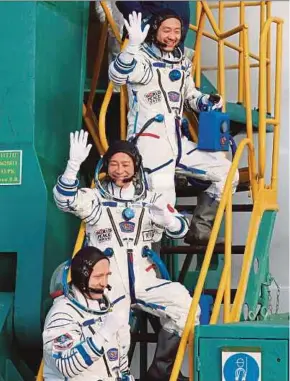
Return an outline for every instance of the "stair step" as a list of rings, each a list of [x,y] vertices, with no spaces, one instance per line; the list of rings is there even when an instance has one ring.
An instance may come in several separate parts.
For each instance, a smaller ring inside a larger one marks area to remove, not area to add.
[[[200,190],[195,187],[191,186],[181,187],[176,186],[176,193],[177,197],[194,197],[198,196],[201,192]],[[247,183],[242,183],[238,185],[236,192],[243,192],[248,191],[250,190],[248,181]]]
[[[183,246],[169,247],[165,246],[161,247],[160,252],[160,254],[205,254],[207,247],[206,245],[202,246],[203,245],[194,245],[190,246]],[[241,245],[233,245],[232,248],[232,254],[244,254],[245,246]],[[224,244],[216,244],[214,249],[213,254],[220,254],[225,252],[225,249]]]
[[[251,212],[253,209],[253,205],[249,204],[235,204],[237,205],[233,205],[232,211],[235,212]],[[178,211],[179,212],[184,211],[188,211],[193,212],[196,207],[196,205],[177,205],[176,208]]]

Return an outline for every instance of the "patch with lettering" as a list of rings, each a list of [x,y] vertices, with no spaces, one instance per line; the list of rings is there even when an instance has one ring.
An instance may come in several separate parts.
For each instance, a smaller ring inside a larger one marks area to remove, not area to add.
[[[53,343],[53,349],[59,351],[66,350],[72,347],[74,342],[72,336],[68,333],[66,333],[56,338]]]
[[[124,221],[119,224],[119,225],[122,232],[126,233],[130,233],[134,232],[135,227],[135,223],[134,223],[130,221]]]
[[[157,90],[150,92],[144,95],[145,98],[150,105],[152,105],[161,102],[161,90]]]
[[[180,94],[179,93],[174,91],[170,91],[169,93],[168,91],[168,97],[171,102],[179,102],[180,96]]]
[[[110,241],[112,237],[112,229],[110,228],[103,228],[105,229],[100,229],[96,231],[96,237],[98,241],[98,242],[102,243],[103,242]]]
[[[117,361],[118,359],[118,349],[116,348],[112,348],[107,351],[107,356],[110,362],[111,361]]]
[[[144,231],[142,232],[143,240],[144,241],[152,241],[154,235],[154,231],[152,230],[148,230],[150,231]]]

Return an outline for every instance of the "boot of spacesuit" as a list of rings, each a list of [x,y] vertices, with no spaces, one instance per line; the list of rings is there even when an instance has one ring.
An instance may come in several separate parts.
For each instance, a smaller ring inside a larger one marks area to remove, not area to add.
[[[147,374],[146,381],[169,381],[171,373],[174,363],[179,345],[180,341],[180,337],[173,333],[161,329],[158,337],[158,341],[156,351],[154,356],[153,361],[149,369]],[[190,379],[184,376],[180,373],[178,377],[177,381],[187,381]]]
[[[197,199],[197,205],[194,211],[190,227],[188,232],[185,237],[184,242],[188,244],[207,244],[209,240],[212,229],[217,211],[219,204],[219,202],[214,199],[207,194],[203,192]],[[218,242],[220,243],[223,241],[219,240]]]

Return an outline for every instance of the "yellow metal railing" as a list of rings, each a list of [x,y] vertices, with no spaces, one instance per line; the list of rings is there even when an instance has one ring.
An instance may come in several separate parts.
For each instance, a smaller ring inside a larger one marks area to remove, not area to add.
[[[222,32],[224,28],[224,19],[225,9],[239,7],[239,17],[240,25],[245,25],[245,11],[246,7],[256,6],[260,6],[260,29],[264,25],[265,19],[265,13],[269,19],[271,12],[271,6],[269,1],[249,2],[239,1],[241,2],[229,2],[221,1],[216,4],[211,4],[205,1],[197,1],[196,25],[190,24],[190,29],[196,32],[195,52],[195,56],[193,60],[193,74],[195,78],[196,86],[200,88],[201,82],[201,71],[218,70],[217,89],[220,94],[225,98],[225,84],[222,80],[225,70],[239,69],[238,78],[238,87],[237,102],[244,104],[245,95],[244,88],[243,48],[243,36],[242,29],[237,30],[236,27],[227,33],[232,33],[236,29],[235,33],[239,33],[239,45],[237,45],[225,40],[227,36]],[[218,66],[201,66],[201,35],[211,39],[218,43]],[[237,65],[225,65],[224,60],[225,54],[225,46],[238,52],[239,56]],[[270,40],[269,38],[267,48],[267,90],[271,91],[270,63],[271,49]],[[205,19],[201,13],[205,12],[207,17],[214,32],[214,35],[204,30]],[[271,113],[271,102],[269,94],[267,97],[267,112]],[[218,26],[211,9],[218,9]],[[249,52],[249,57],[259,62],[260,60],[259,56]],[[251,63],[249,67],[254,68],[259,67],[259,63]]]
[[[215,302],[211,319],[211,324],[216,323],[222,300],[224,298],[224,306],[226,313],[224,317],[225,321],[230,321],[230,299],[229,295],[230,291],[231,250],[232,222],[232,182],[242,155],[246,145],[253,156],[254,154],[254,147],[250,139],[246,138],[239,145],[228,176],[221,201],[217,213],[208,245],[195,289],[191,305],[184,330],[181,339],[175,362],[170,379],[170,381],[176,381],[181,367],[186,348],[188,343],[189,354],[189,359],[194,359],[194,353],[193,343],[194,333],[194,322],[197,309],[204,285],[218,234],[223,218],[226,209],[225,224],[226,238],[225,249],[225,262]],[[189,372],[190,380],[193,380],[193,360],[189,360]]]
[[[243,46],[243,75],[240,80],[244,80],[244,89],[243,94],[246,107],[247,132],[248,138],[243,140],[240,144],[230,170],[215,221],[209,243],[207,248],[185,327],[177,354],[170,381],[176,381],[180,370],[187,345],[189,350],[189,375],[190,381],[194,379],[193,361],[194,357],[194,321],[197,308],[209,267],[214,247],[224,212],[225,210],[225,261],[211,317],[210,324],[216,324],[220,311],[222,300],[224,301],[224,322],[232,322],[239,321],[245,296],[260,221],[265,210],[277,210],[277,181],[279,150],[280,124],[281,65],[282,47],[282,28],[283,20],[274,17],[267,20],[263,25],[260,38],[259,73],[259,174],[256,173],[256,168],[252,130],[251,126],[252,122],[251,110],[248,106],[251,102],[250,74],[248,32],[244,25],[241,39]],[[248,145],[249,168],[254,206],[249,227],[240,278],[232,308],[230,304],[231,276],[231,249],[232,227],[232,205],[231,182],[243,151]],[[277,23],[276,48],[275,97],[274,118],[266,118],[266,111],[269,104],[269,97],[266,93],[268,77],[268,64],[267,60],[269,51],[270,27],[272,23]],[[270,187],[265,187],[266,143],[266,124],[274,124],[271,182]],[[199,28],[203,22],[203,10],[201,9],[199,20]],[[206,5],[202,2],[205,13],[209,13]],[[219,32],[215,24],[212,24],[214,31]]]
[[[259,177],[261,186],[264,186],[265,181],[266,155],[266,125],[270,124],[274,125],[273,147],[272,154],[271,188],[276,189],[277,187],[278,166],[279,152],[280,128],[281,79],[282,59],[282,34],[283,20],[277,17],[273,17],[268,19],[264,25],[260,39],[260,51],[259,84],[259,151],[258,149],[259,157]],[[268,41],[270,38],[270,28],[273,23],[277,24],[276,43],[275,82],[274,103],[274,118],[266,118],[266,114],[268,101],[268,95],[266,94],[267,84],[267,67],[266,63],[268,51]]]

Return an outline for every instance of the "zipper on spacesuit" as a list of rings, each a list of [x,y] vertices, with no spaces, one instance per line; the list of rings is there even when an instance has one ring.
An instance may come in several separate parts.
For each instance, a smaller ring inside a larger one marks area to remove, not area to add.
[[[184,84],[185,75],[184,71],[183,74],[181,84],[179,91],[181,96],[180,101],[179,112],[179,116],[180,114],[182,109],[183,101],[182,89]]]
[[[140,236],[142,225],[144,215],[145,211],[145,208],[143,207],[141,212],[140,215],[138,223],[138,225],[136,237],[134,242],[134,246],[136,246],[138,244]]]
[[[161,80],[161,74],[159,69],[157,69],[158,81],[159,86],[163,94],[165,101],[165,102],[167,106],[168,112],[171,113],[172,111],[169,104],[167,97],[167,95],[163,87]]]
[[[110,207],[106,208],[106,210],[110,220],[112,226],[117,239],[120,246],[121,247],[123,247],[123,243],[118,231],[111,212],[109,208]]]
[[[127,249],[127,259],[128,267],[129,281],[129,285],[131,301],[134,305],[136,303],[135,286],[135,278],[133,260],[133,250],[131,249]]]
[[[108,376],[111,377],[112,377],[112,375],[109,368],[107,360],[105,354],[103,356],[104,363],[107,371]]]
[[[175,117],[175,127],[176,131],[177,141],[178,152],[176,160],[176,165],[178,165],[180,161],[182,154],[182,147],[180,129],[181,122],[180,117]]]

